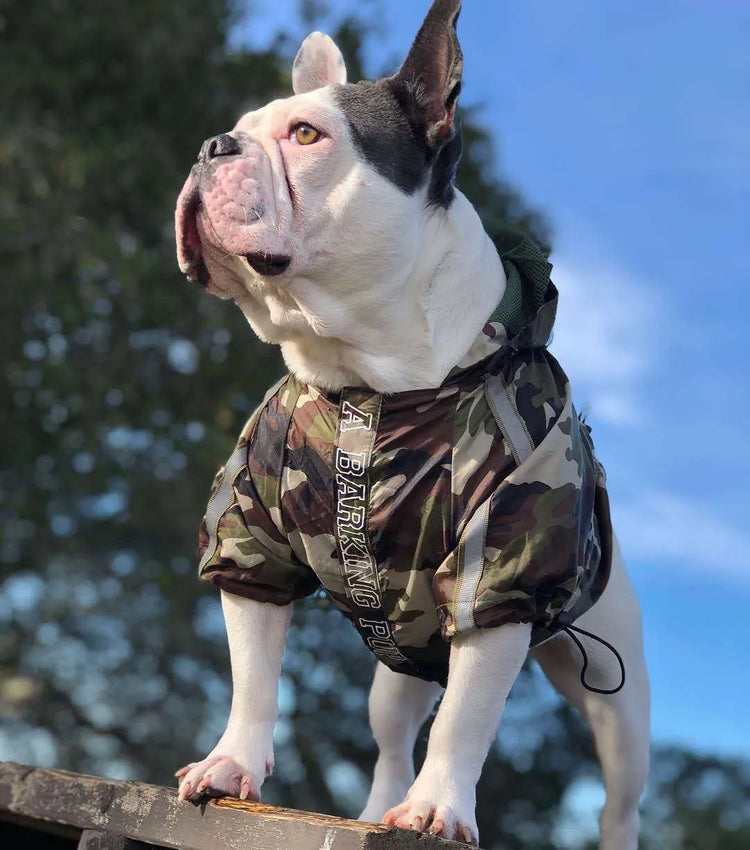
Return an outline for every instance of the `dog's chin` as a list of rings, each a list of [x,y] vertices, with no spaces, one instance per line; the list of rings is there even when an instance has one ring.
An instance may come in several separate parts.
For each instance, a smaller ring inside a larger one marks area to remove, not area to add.
[[[284,255],[261,253],[251,253],[244,256],[251,268],[258,274],[265,277],[275,277],[284,274],[289,268],[291,264],[291,257]]]
[[[288,255],[267,253],[231,254],[219,249],[215,245],[203,243],[203,250],[191,267],[188,278],[201,284],[207,293],[225,299],[238,300],[247,289],[254,291],[265,291],[269,285],[275,291],[280,287],[279,291],[285,290],[284,275],[292,266],[292,258]]]

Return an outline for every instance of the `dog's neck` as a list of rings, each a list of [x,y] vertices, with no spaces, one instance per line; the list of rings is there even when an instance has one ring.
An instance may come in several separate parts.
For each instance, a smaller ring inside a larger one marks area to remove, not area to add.
[[[506,282],[502,264],[473,207],[458,191],[449,209],[435,208],[427,211],[416,233],[418,241],[405,264],[403,257],[393,261],[386,280],[369,278],[361,268],[349,280],[341,280],[339,269],[335,286],[311,277],[297,280],[284,289],[271,287],[237,302],[258,334],[267,341],[279,343],[288,369],[301,381],[331,391],[347,386],[368,386],[380,392],[394,392],[438,386],[468,350],[503,294]]]

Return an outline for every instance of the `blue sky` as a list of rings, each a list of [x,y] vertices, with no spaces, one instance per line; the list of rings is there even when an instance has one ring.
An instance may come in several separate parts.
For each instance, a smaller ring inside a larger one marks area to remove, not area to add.
[[[746,0],[629,0],[565,0],[465,0],[459,31],[465,54],[464,104],[481,104],[486,124],[497,131],[498,165],[531,201],[549,213],[555,232],[555,279],[562,297],[553,349],[573,381],[578,406],[589,410],[599,454],[607,466],[616,527],[645,612],[647,650],[653,685],[654,737],[707,752],[750,755],[747,709],[750,693],[746,622],[750,616],[750,464],[747,436],[750,401],[745,337],[750,304],[750,9]],[[429,2],[382,0],[382,36],[369,47],[371,68],[394,67],[403,58]],[[296,0],[257,0],[251,32],[240,26],[237,37],[259,45],[295,17]],[[333,0],[331,21],[355,4]],[[377,2],[356,4],[373,15]]]

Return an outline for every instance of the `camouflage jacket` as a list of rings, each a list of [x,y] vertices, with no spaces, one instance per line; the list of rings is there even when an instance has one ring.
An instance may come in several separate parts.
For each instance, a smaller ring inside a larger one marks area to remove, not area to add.
[[[323,392],[288,375],[272,390],[244,428],[232,457],[218,475],[200,534],[200,575],[228,592],[281,606],[323,588],[337,607],[352,620],[368,647],[393,670],[445,683],[451,637],[477,629],[521,622],[532,624],[532,643],[543,641],[588,609],[602,592],[609,574],[611,529],[603,469],[594,455],[589,430],[573,409],[567,377],[546,347],[554,321],[558,293],[547,275],[532,320],[513,333],[513,322],[489,321],[470,350],[439,388],[380,394],[366,388],[345,388],[339,393]]]

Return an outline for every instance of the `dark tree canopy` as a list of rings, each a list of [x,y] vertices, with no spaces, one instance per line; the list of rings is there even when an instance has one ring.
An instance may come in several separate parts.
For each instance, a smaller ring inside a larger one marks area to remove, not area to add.
[[[172,223],[175,198],[203,139],[231,126],[247,105],[290,93],[291,57],[297,45],[282,37],[266,51],[227,48],[233,18],[230,0],[43,0],[32,2],[0,1],[0,170],[0,253],[4,330],[0,342],[3,369],[0,404],[0,570],[0,757],[167,783],[176,767],[213,746],[227,716],[229,693],[227,652],[216,594],[195,579],[195,534],[215,468],[228,456],[239,428],[267,386],[284,370],[276,350],[257,342],[238,310],[185,283],[177,271]],[[275,775],[265,788],[268,801],[331,813],[357,814],[375,755],[366,720],[366,694],[373,664],[350,627],[320,599],[297,610],[285,660]],[[576,781],[596,776],[588,734],[533,672],[525,672],[514,691],[498,749],[493,750],[478,795],[483,846],[519,850],[554,848],[563,799]],[[748,767],[670,751],[657,757],[644,846],[668,850],[747,847],[750,842]],[[492,141],[477,110],[464,111],[465,150],[459,184],[477,206],[491,235],[510,222],[549,242],[546,224],[496,172]],[[340,22],[338,36],[355,79],[363,71],[361,58],[368,27],[355,15]],[[309,1],[302,12],[313,22],[322,4]]]

